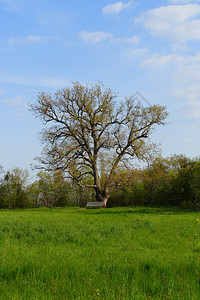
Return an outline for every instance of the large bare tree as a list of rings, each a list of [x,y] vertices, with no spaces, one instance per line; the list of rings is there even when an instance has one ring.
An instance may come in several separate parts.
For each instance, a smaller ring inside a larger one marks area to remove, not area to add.
[[[114,93],[108,88],[101,83],[94,85],[82,85],[78,82],[74,82],[71,87],[58,91],[53,94],[39,93],[37,103],[30,105],[31,109],[36,116],[41,118],[45,123],[45,127],[42,132],[42,140],[45,145],[42,155],[39,158],[41,168],[49,170],[61,169],[82,187],[92,187],[95,191],[97,200],[102,202],[102,206],[106,208],[109,197],[109,188],[115,175],[116,171],[122,164],[127,165],[133,158],[142,159],[146,159],[152,148],[149,137],[156,125],[164,125],[167,114],[165,107],[156,105],[144,107],[132,97],[126,98],[119,102],[118,95]]]

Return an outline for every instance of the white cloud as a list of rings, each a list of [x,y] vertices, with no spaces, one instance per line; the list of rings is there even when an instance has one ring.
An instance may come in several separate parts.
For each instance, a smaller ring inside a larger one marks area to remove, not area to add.
[[[143,65],[148,65],[157,66],[159,67],[167,64],[173,61],[171,60],[174,60],[175,56],[174,54],[164,55],[162,56],[158,54],[155,54],[150,57],[149,57],[143,61]]]
[[[174,67],[175,66],[182,66],[182,67],[194,65],[198,64],[200,61],[200,52],[199,52],[195,54],[197,55],[192,56],[188,55],[189,56],[184,55],[176,54],[178,53],[173,53],[165,55],[160,55],[157,53],[147,58],[143,61],[143,65],[155,66],[158,67],[166,65],[172,63]]]
[[[80,32],[79,33],[79,37],[87,43],[90,44],[94,45],[99,43],[103,41],[107,41],[109,40],[114,36],[111,34],[99,31],[93,32],[82,31]]]
[[[121,1],[119,2],[117,2],[113,4],[110,4],[104,7],[103,8],[102,10],[104,14],[117,14],[121,12],[122,10],[127,9],[131,7],[132,1],[127,2],[129,3],[124,3]]]
[[[194,64],[183,65],[178,68],[175,74],[175,79],[177,82],[181,82],[184,86],[199,86],[200,70],[200,64],[198,64],[192,63]]]
[[[54,88],[65,88],[67,86],[71,85],[71,84],[68,80],[60,78],[52,77],[43,77],[42,79],[41,77],[38,83],[38,85]]]
[[[130,38],[127,38],[125,42],[130,43],[139,43],[140,39],[140,37],[138,36],[134,36]]]
[[[63,88],[70,85],[71,83],[67,80],[63,78],[51,77],[35,76],[28,74],[12,74],[4,72],[1,72],[0,75],[0,83],[10,83],[18,85],[36,87],[42,87],[59,88]]]
[[[25,99],[25,97],[23,96],[14,96],[14,97],[6,99],[1,100],[0,102],[6,104],[10,106],[20,106],[24,105]]]
[[[22,39],[21,41],[22,43],[37,42],[37,43],[40,42],[46,42],[48,40],[48,36],[30,35],[32,36],[28,36]]]
[[[198,102],[193,101],[195,102],[190,102],[190,103],[189,110],[188,108],[186,113],[188,114],[193,118],[200,118],[200,98]]]
[[[176,59],[177,63],[178,63],[183,66],[188,65],[193,65],[191,64],[195,65],[199,63],[200,61],[200,52],[197,52],[199,53],[195,53],[197,54],[193,56],[187,55],[189,56],[183,55],[176,55]]]
[[[5,4],[7,10],[10,11],[20,12],[21,10],[21,6],[19,5],[19,1],[13,0],[1,0],[1,2]]]
[[[16,43],[17,39],[13,37],[8,39],[8,43],[11,47],[12,46]]]
[[[144,67],[148,67],[151,72],[155,71],[154,76],[161,76],[161,73],[166,82],[166,86],[168,86],[169,94],[170,98],[176,103],[178,102],[182,104],[178,107],[185,116],[192,118],[200,118],[200,87],[199,83],[200,73],[200,51],[194,55],[183,55],[176,52],[168,54],[164,55],[157,53],[145,59],[142,64]],[[155,68],[159,68],[158,70]]]
[[[104,32],[98,31],[94,32],[82,31],[80,32],[79,33],[79,37],[88,44],[93,45],[99,44],[99,43],[103,42],[107,42],[111,44],[113,43],[118,44],[138,44],[140,40],[140,37],[135,35],[136,36],[128,37],[120,37],[118,38],[116,37],[112,34]]]
[[[143,55],[147,54],[149,50],[146,48],[140,48],[136,49],[132,49],[126,52],[125,56],[134,57],[139,55]]]
[[[199,83],[200,73],[200,61],[199,61],[195,63],[195,59],[192,64],[185,65],[181,65],[176,71],[173,77],[172,78],[176,83],[177,87],[172,90],[172,94],[176,100],[177,99],[185,100],[188,102],[187,103],[184,109],[186,115],[193,118],[199,118],[200,116],[200,87]]]
[[[46,36],[35,35],[31,35],[29,36],[28,36],[21,38],[12,37],[7,40],[8,45],[12,48],[15,46],[20,46],[25,44],[38,43],[45,43],[50,41],[57,40],[58,38],[57,36],[53,36],[51,37],[46,35]]]
[[[39,9],[37,8],[35,12],[35,21],[40,25],[50,28],[54,29],[53,32],[56,29],[67,28],[74,18],[74,15],[65,10],[59,11],[56,9],[52,10],[44,9]],[[31,1],[26,1],[29,2]]]
[[[140,41],[140,37],[138,36],[134,36],[132,37],[120,37],[118,38],[112,37],[110,40],[111,43],[130,44],[138,44]]]
[[[194,2],[200,2],[200,0],[170,0],[170,3],[175,4],[186,4]]]
[[[181,111],[182,109],[185,114],[185,115],[193,118],[200,118],[200,89],[199,85],[193,84],[194,85],[186,86],[181,88],[177,88],[172,91],[171,94],[175,99],[186,100],[187,102],[186,104],[181,106]]]
[[[150,31],[153,36],[158,36],[162,38],[168,39],[174,42],[184,43],[188,41],[200,41],[200,5],[196,4],[188,4],[186,5],[170,5],[162,7],[155,9],[149,10],[143,13],[136,21],[143,24],[144,28]]]

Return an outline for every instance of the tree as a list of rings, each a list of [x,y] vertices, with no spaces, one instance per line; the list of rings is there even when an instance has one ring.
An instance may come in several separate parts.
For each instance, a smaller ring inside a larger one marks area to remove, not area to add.
[[[26,191],[26,186],[29,178],[29,174],[27,169],[23,170],[17,167],[18,168],[14,168],[11,172],[7,171],[5,174],[0,186],[0,208],[11,208],[9,209],[18,208],[22,208],[29,207],[30,205],[28,197]]]
[[[131,158],[146,159],[153,150],[149,137],[156,125],[164,125],[167,114],[165,107],[157,105],[150,106],[145,108],[141,104],[132,97],[126,97],[122,102],[116,101],[118,96],[101,83],[94,85],[88,85],[83,86],[78,82],[74,82],[71,87],[58,91],[52,95],[45,93],[39,93],[37,103],[30,105],[30,109],[35,115],[43,120],[46,126],[43,130],[41,134],[42,141],[45,145],[42,155],[37,158],[40,163],[40,168],[50,171],[57,169],[62,170],[82,187],[92,187],[95,191],[97,201],[102,201],[102,206],[106,207],[109,196],[109,187],[118,167],[129,164]],[[105,178],[101,183],[101,177]]]
[[[146,193],[146,200],[150,202],[150,204],[161,204],[165,203],[166,204],[169,200],[169,196],[173,174],[173,172],[171,168],[169,159],[160,157],[158,157],[153,160],[148,165],[143,171],[143,177],[144,189]]]
[[[57,205],[58,202],[61,206],[67,205],[68,203],[69,184],[65,180],[61,172],[60,171],[48,172],[40,171],[37,175],[37,180],[29,186],[29,192],[33,201],[34,205],[35,206],[52,207]]]
[[[175,155],[171,157],[170,161],[173,169],[174,175],[172,183],[172,188],[171,195],[172,193],[173,204],[179,205],[199,207],[200,203],[200,160],[198,157],[194,159],[189,158],[184,155]]]

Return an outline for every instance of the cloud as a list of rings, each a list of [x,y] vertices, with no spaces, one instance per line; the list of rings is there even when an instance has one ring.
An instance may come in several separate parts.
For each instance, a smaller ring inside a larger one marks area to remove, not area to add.
[[[130,44],[138,44],[140,41],[140,37],[136,35],[135,36],[128,38],[130,37],[120,37],[118,38],[112,37],[110,40],[111,43]]]
[[[22,106],[24,105],[25,97],[23,96],[14,96],[14,97],[2,100],[0,102],[6,104],[10,106]]]
[[[155,54],[150,57],[149,57],[143,61],[143,65],[160,66],[158,67],[165,65],[169,63],[174,59],[175,55],[173,54],[166,55],[160,56],[159,54]]]
[[[20,45],[34,43],[45,43],[53,40],[57,40],[59,38],[56,36],[51,37],[46,35],[45,36],[35,35],[31,35],[19,39],[19,38],[12,37],[7,40],[7,42],[10,47],[14,47],[16,45]]]
[[[103,8],[102,10],[104,14],[119,14],[122,10],[127,9],[131,7],[132,1],[127,2],[129,3],[124,3],[121,1],[119,2],[117,2],[113,4],[110,4],[104,7]]]
[[[174,103],[182,103],[179,105],[179,109],[186,117],[193,118],[200,118],[200,87],[199,83],[200,73],[200,52],[198,52],[194,55],[183,55],[176,52],[174,53],[170,53],[163,55],[156,53],[146,58],[142,63],[143,67],[148,67],[152,74],[156,77],[162,77],[162,81],[165,81],[166,85],[167,86],[163,86],[163,89],[167,88],[169,93],[169,98],[173,99]]]
[[[194,2],[200,2],[199,0],[170,0],[170,3],[175,4],[186,4]]]
[[[176,53],[173,53],[165,55],[160,55],[157,53],[147,58],[143,61],[143,65],[155,66],[156,67],[161,67],[168,64],[172,63],[174,67],[174,65],[176,65],[184,67],[188,65],[196,64],[200,62],[200,51],[199,53],[195,53],[197,54],[193,56],[180,55]]]
[[[65,88],[67,86],[72,85],[70,84],[72,83],[67,80],[62,78],[50,77],[42,77],[41,79],[40,77],[40,82],[38,82],[38,85],[45,86],[45,87],[58,88]]]
[[[90,44],[94,45],[99,43],[103,41],[107,41],[109,40],[114,36],[111,34],[99,31],[93,32],[82,31],[80,32],[79,33],[79,37],[87,43]]]
[[[196,4],[187,4],[185,5],[170,5],[162,7],[156,9],[148,10],[141,15],[136,21],[143,24],[144,28],[150,31],[152,35],[167,39],[176,43],[184,43],[188,41],[200,41],[200,5]]]
[[[198,102],[194,101],[195,102],[190,102],[189,108],[187,110],[186,108],[186,113],[188,116],[188,114],[193,118],[198,118],[199,120],[200,116],[200,98]]]
[[[8,44],[11,46],[13,46],[15,43],[16,45],[17,39],[13,37],[8,39]]]
[[[88,44],[93,45],[99,44],[99,43],[103,42],[107,42],[111,44],[113,43],[116,44],[138,44],[140,40],[140,37],[135,35],[136,36],[128,37],[116,37],[112,34],[104,32],[98,31],[94,32],[82,31],[80,32],[79,33],[79,37]]]
[[[55,31],[55,29],[59,29],[68,28],[69,24],[74,20],[74,14],[71,14],[65,10],[63,10],[61,11],[54,8],[54,10],[53,11],[48,9],[38,9],[38,7],[35,11],[35,16],[34,18],[36,22],[40,25],[44,26],[48,28],[52,28],[54,33]],[[37,4],[36,7],[38,6]]]
[[[195,56],[192,63],[192,60],[190,64],[188,59],[188,65],[186,61],[186,63],[179,66],[172,78],[173,81],[176,82],[176,86],[171,92],[175,99],[179,99],[187,101],[187,102],[184,108],[185,115],[194,118],[199,118],[200,116],[200,87],[199,83],[200,73],[200,61],[199,56]]]
[[[185,86],[199,86],[200,70],[200,63],[192,63],[194,64],[182,65],[176,70],[175,76],[175,80],[178,82],[184,83],[182,84]]]
[[[67,80],[63,78],[53,77],[34,76],[29,74],[12,74],[4,72],[0,72],[0,83],[10,83],[18,85],[36,87],[42,87],[59,88],[63,88],[70,85],[71,83]]]
[[[48,40],[48,36],[47,36],[32,35],[28,36],[22,39],[21,42],[24,43],[33,43],[31,42],[35,43],[36,41],[36,43],[40,42],[38,43],[42,42],[42,43],[47,41]]]
[[[193,85],[183,87],[174,89],[171,93],[171,94],[175,99],[186,100],[187,102],[186,104],[181,106],[181,109],[187,117],[195,118],[200,118],[200,86],[194,83]]]
[[[126,56],[130,57],[134,57],[139,55],[143,55],[147,54],[149,50],[146,48],[140,48],[136,49],[132,49],[127,51],[125,55]]]
[[[10,11],[19,12],[21,11],[21,7],[19,3],[19,1],[13,0],[1,0],[1,2],[5,5],[6,9],[6,10]]]

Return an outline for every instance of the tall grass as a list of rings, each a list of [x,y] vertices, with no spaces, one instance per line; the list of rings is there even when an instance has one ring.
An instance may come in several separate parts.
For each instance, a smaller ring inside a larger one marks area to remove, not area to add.
[[[197,220],[200,216],[198,212],[186,212],[171,208],[147,208],[137,207],[88,210],[78,208],[62,209],[44,209],[9,211],[0,210],[0,299],[109,299],[200,299],[200,261],[199,257],[200,247],[200,226]]]

